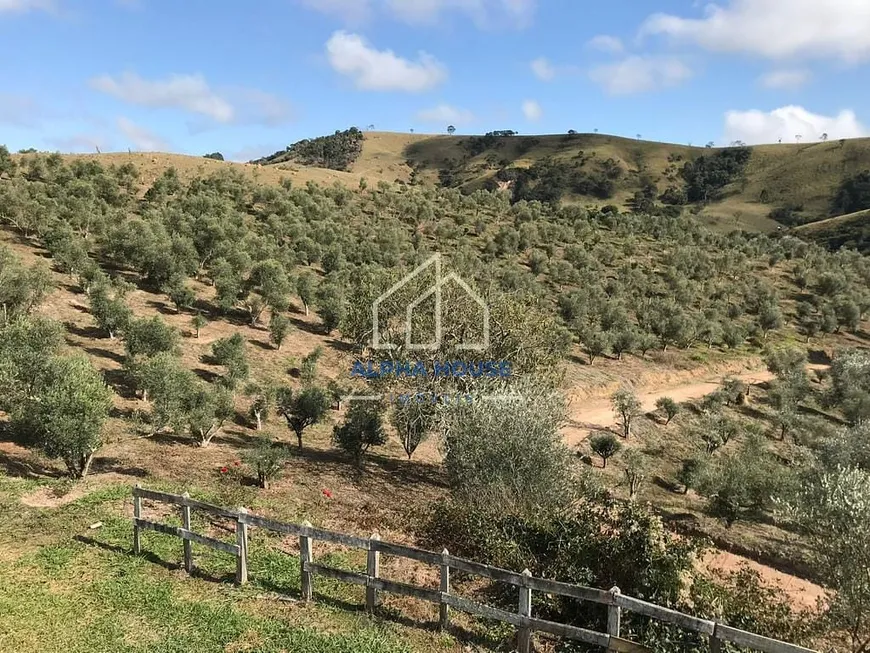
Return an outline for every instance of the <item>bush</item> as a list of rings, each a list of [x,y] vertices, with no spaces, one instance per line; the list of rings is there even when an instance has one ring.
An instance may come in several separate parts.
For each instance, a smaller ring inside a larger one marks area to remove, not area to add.
[[[255,476],[259,485],[263,489],[269,489],[270,482],[278,478],[287,458],[287,453],[283,445],[275,442],[269,435],[260,435],[257,439],[255,446],[242,457]]]
[[[615,436],[609,433],[600,433],[590,438],[590,447],[594,453],[602,458],[602,468],[606,468],[607,459],[615,455],[622,448],[622,444],[617,440]]]
[[[445,464],[452,493],[458,500],[502,510],[506,514],[526,515],[562,508],[571,494],[572,484],[571,457],[559,431],[565,416],[564,400],[560,395],[537,389],[530,382],[500,391],[489,398],[457,402],[444,408]]]
[[[334,427],[333,438],[336,445],[350,455],[357,465],[361,465],[365,453],[373,446],[382,446],[387,442],[387,436],[383,426],[379,401],[355,401],[348,411],[344,424]]]

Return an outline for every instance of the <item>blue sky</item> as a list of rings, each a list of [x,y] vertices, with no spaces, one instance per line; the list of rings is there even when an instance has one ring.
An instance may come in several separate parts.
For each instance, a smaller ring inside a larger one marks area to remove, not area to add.
[[[785,142],[865,135],[870,124],[870,1],[853,0],[722,0],[718,6],[675,0],[615,0],[594,3],[581,0],[247,0],[0,0],[0,40],[6,47],[0,70],[0,140],[14,150],[27,147],[60,151],[163,150],[200,154],[217,150],[239,161],[271,152],[297,140],[356,125],[384,130],[441,133],[452,123],[461,134],[511,128],[525,134],[594,131],[682,143]]]

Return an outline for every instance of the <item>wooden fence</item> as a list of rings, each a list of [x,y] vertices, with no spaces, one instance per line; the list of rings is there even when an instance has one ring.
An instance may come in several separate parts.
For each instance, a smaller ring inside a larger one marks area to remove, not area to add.
[[[196,543],[232,554],[236,560],[236,583],[242,585],[248,581],[248,528],[256,527],[299,537],[302,600],[312,600],[314,576],[322,576],[366,587],[366,610],[373,611],[378,602],[378,591],[411,597],[439,605],[439,623],[442,628],[448,625],[450,608],[517,626],[517,647],[521,653],[531,653],[533,632],[542,632],[602,647],[608,651],[627,653],[650,653],[648,649],[636,643],[620,638],[620,622],[623,609],[706,635],[711,653],[720,653],[723,641],[766,653],[817,653],[809,649],[730,627],[724,624],[695,617],[621,594],[618,587],[605,590],[533,577],[527,568],[520,574],[451,555],[446,549],[439,553],[381,541],[377,535],[364,538],[317,528],[308,523],[296,524],[282,522],[250,514],[245,508],[227,509],[194,500],[188,494],[178,495],[144,489],[138,485],[133,489],[133,552],[141,553],[141,531],[149,530],[178,537],[183,540],[183,565],[188,574],[193,570],[192,544]],[[607,609],[607,632],[603,633],[532,617],[532,591],[564,596],[600,604]],[[450,571],[459,571],[517,587],[519,591],[518,608],[516,613],[481,604],[451,593]],[[437,590],[387,580],[380,577],[380,554],[410,559],[438,567],[440,571],[440,586]],[[312,545],[315,539],[367,551],[367,571],[363,574],[316,564]],[[191,513],[193,509],[236,522],[236,540],[234,544],[198,534],[191,530]],[[142,519],[142,500],[148,500],[180,506],[182,526],[178,527]]]

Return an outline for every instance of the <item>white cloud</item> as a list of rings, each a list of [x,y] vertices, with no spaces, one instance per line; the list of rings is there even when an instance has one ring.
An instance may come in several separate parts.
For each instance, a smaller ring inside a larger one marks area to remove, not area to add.
[[[371,4],[369,0],[301,0],[301,3],[308,8],[314,9],[322,13],[335,16],[350,24],[359,24],[369,18],[372,10]]]
[[[811,80],[811,74],[808,70],[790,69],[784,69],[782,70],[775,70],[761,76],[759,80],[762,86],[772,89],[796,89],[801,87]]]
[[[338,31],[333,34],[326,44],[327,56],[332,68],[341,74],[351,78],[358,88],[366,90],[389,90],[413,92],[425,91],[442,83],[447,77],[447,70],[437,59],[424,52],[420,52],[416,61],[405,59],[397,55],[391,50],[377,50],[367,43],[361,36],[343,31]]]
[[[219,91],[212,88],[201,75],[171,75],[165,79],[147,80],[132,72],[126,72],[119,76],[103,75],[90,80],[91,87],[130,104],[154,108],[170,108],[181,109],[219,123],[249,123],[273,126],[287,122],[293,114],[289,103],[274,95],[257,89],[241,87],[224,88]]]
[[[624,52],[624,47],[622,41],[616,37],[608,35],[597,35],[587,42],[587,46],[594,49],[614,54],[618,54]]]
[[[417,120],[421,122],[445,124],[465,124],[474,121],[474,115],[470,111],[442,103],[432,108],[421,110],[416,115]]]
[[[870,2],[861,0],[729,0],[727,6],[709,5],[703,18],[686,18],[660,13],[650,16],[642,26],[641,33],[666,35],[679,40],[693,42],[707,49],[722,52],[744,52],[772,58],[803,57],[834,57],[853,63],[870,57]]]
[[[371,19],[377,10],[405,23],[415,25],[430,25],[438,23],[448,13],[457,12],[472,20],[477,26],[485,28],[504,25],[524,27],[530,24],[536,10],[537,0],[298,0],[302,5],[328,15],[337,17],[346,24],[357,25]]]
[[[461,12],[472,19],[479,27],[489,27],[494,25],[507,24],[523,27],[529,24],[536,8],[537,0],[382,0],[388,10],[399,19],[410,24],[432,24],[438,22],[444,14],[452,10]]]
[[[525,100],[522,104],[522,111],[526,119],[533,122],[537,121],[542,117],[543,111],[539,103],[534,100]]]
[[[535,76],[539,79],[545,81],[550,81],[555,77],[556,71],[550,62],[544,57],[538,57],[529,64]]]
[[[117,126],[119,130],[123,135],[137,150],[153,152],[158,151],[167,151],[171,149],[167,142],[149,130],[138,125],[125,117],[119,117],[117,121]]]
[[[624,95],[647,92],[663,88],[674,87],[690,78],[692,74],[691,69],[679,59],[674,57],[629,56],[616,63],[596,66],[590,72],[590,78],[605,88],[607,92],[613,95]]]
[[[795,142],[795,135],[801,135],[804,142],[818,140],[823,133],[827,133],[831,139],[860,137],[868,134],[867,130],[858,120],[854,112],[850,110],[844,110],[835,116],[826,116],[812,113],[799,106],[786,106],[767,112],[758,110],[740,111],[730,111],[725,114],[725,128],[724,141],[729,142],[740,140],[748,144],[776,143],[781,139],[785,142]]]
[[[8,12],[9,13],[23,13],[33,10],[54,11],[56,7],[53,0],[0,0],[0,13]]]
[[[163,80],[146,80],[131,72],[126,72],[116,78],[106,75],[93,78],[90,83],[93,88],[131,104],[152,107],[164,107],[181,109],[206,116],[220,123],[230,123],[235,117],[234,107],[225,99],[216,94],[201,75],[172,75]]]

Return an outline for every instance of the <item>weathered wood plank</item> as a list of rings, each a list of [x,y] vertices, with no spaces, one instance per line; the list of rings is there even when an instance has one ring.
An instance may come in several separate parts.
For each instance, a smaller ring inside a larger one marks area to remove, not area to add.
[[[375,550],[383,554],[406,558],[433,565],[440,565],[442,561],[442,555],[412,547],[379,541],[376,542],[371,542],[371,550]]]
[[[140,528],[136,521],[142,517],[142,502],[141,498],[136,492],[141,489],[141,485],[137,484],[133,490],[133,517],[134,521],[133,532],[133,553],[137,555],[141,553],[141,537]]]
[[[237,518],[245,524],[292,535],[305,536],[314,539],[366,550],[370,548],[369,539],[335,532],[310,526],[291,524],[249,514],[237,515]]]
[[[451,568],[457,570],[513,585],[522,586],[525,582],[523,576],[518,573],[483,564],[450,555],[448,559],[448,563]]]
[[[313,594],[313,574],[305,568],[313,562],[312,545],[312,541],[310,537],[299,535],[300,561],[300,584],[301,594],[304,601],[311,601]],[[309,526],[310,522],[305,522],[303,526]]]
[[[193,567],[192,543],[190,538],[184,538],[183,544],[184,567],[187,573],[192,573]],[[188,532],[192,532],[192,520],[191,509],[188,505],[181,506],[182,520],[182,528]],[[186,499],[189,499],[189,495],[186,493],[182,496]]]
[[[191,541],[215,549],[229,553],[235,556],[239,556],[239,548],[237,544],[233,544],[208,537],[180,528],[178,531],[178,536],[187,541]]]
[[[237,513],[234,511],[179,495],[141,488],[134,488],[133,495],[144,499],[182,506],[186,506],[222,517],[233,519],[237,518]]]
[[[611,638],[606,634],[544,620],[526,617],[477,603],[473,601],[453,595],[444,596],[445,601],[454,608],[483,617],[505,622],[520,627],[527,627],[533,630],[547,633],[607,648]]]
[[[610,638],[608,652],[621,653],[653,653],[652,650],[637,643],[622,639],[618,637],[611,636]]]
[[[442,597],[446,595],[450,594],[450,579],[449,552],[447,548],[444,548],[441,555],[440,578],[439,615],[439,624],[440,628],[444,629],[448,626],[449,620],[449,607]]]
[[[441,592],[432,589],[422,588],[412,585],[381,579],[369,578],[367,585],[376,589],[391,593],[410,597],[437,604],[441,603]]]
[[[236,560],[236,585],[243,585],[247,583],[248,579],[247,548],[248,550],[248,525],[244,523],[240,518],[236,522],[236,542],[238,549],[238,554]],[[238,510],[239,516],[247,514],[247,509],[241,506]]]
[[[739,646],[743,646],[767,653],[816,653],[815,651],[796,645],[776,640],[717,623],[715,629],[715,637],[723,641],[729,641]]]
[[[178,537],[181,537],[180,528],[142,519],[134,519],[134,524],[138,526],[142,530],[148,530]]]
[[[370,548],[367,553],[367,566],[366,573],[370,580],[379,578],[380,572],[380,552],[376,549]],[[369,612],[373,612],[378,604],[377,587],[370,582],[366,583],[366,607]],[[370,538],[371,544],[377,544],[380,538],[378,534],[374,533]]]
[[[608,605],[613,603],[613,599],[611,593],[605,590],[566,583],[552,580],[531,577],[525,580],[527,586],[534,590],[546,593],[559,595]]]
[[[715,627],[715,622],[695,617],[670,609],[638,599],[622,595],[617,595],[616,604],[620,607],[645,616],[651,617],[658,620],[674,624],[686,629],[691,630],[707,635],[712,635]]]
[[[532,614],[532,590],[524,586],[519,587],[518,615],[531,618]],[[522,627],[518,630],[517,637],[517,647],[520,653],[530,653],[532,646],[532,630],[527,627]],[[531,572],[526,568],[522,574],[526,582],[531,576]]]
[[[304,570],[312,574],[331,578],[352,584],[366,586],[368,581],[368,575],[355,572],[351,572],[330,567],[320,565],[313,563],[308,563],[304,565]]]

